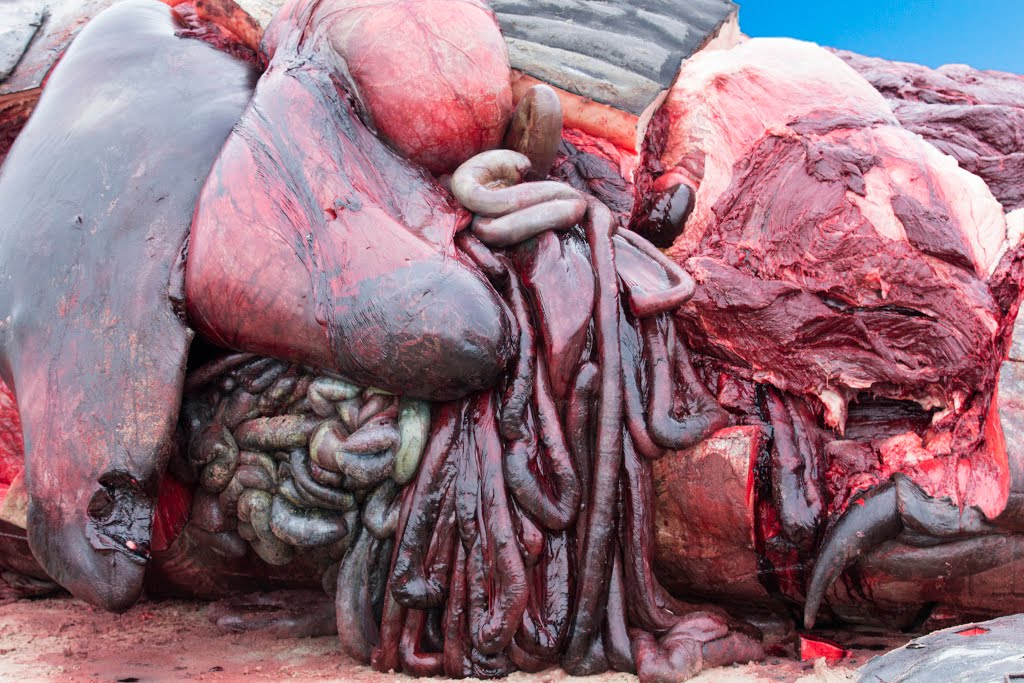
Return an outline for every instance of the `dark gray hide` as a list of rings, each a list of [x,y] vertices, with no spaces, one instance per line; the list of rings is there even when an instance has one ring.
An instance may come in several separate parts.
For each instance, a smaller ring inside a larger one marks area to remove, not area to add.
[[[508,44],[511,66],[529,75],[568,91],[639,115],[674,79],[681,62],[704,46],[737,11],[737,5],[728,0],[490,0]]]
[[[912,641],[905,646],[873,660],[859,670],[861,683],[934,683],[940,681],[947,683],[974,683],[1024,680],[1024,615],[1017,614],[975,624],[967,624],[935,632]]]

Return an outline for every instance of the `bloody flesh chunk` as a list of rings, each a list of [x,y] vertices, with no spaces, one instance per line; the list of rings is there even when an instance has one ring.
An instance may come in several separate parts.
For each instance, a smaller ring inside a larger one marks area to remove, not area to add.
[[[915,470],[924,489],[981,507],[990,517],[999,513],[1006,497],[1005,459],[972,423],[985,414],[999,364],[1008,342],[1006,323],[1017,306],[996,300],[1000,261],[1017,246],[1009,241],[1001,209],[981,182],[898,125],[881,97],[842,62],[796,41],[756,40],[728,52],[703,54],[688,62],[658,117],[668,117],[668,133],[644,163],[692,183],[697,188],[694,214],[669,253],[689,266],[700,284],[693,300],[676,315],[697,347],[735,374],[801,396],[812,396],[825,425],[842,435],[850,402],[858,393],[917,402],[927,410],[941,410],[925,438],[934,460],[927,467],[955,467],[960,458],[980,458],[974,471],[985,481],[970,478],[947,492],[938,477]],[[813,458],[825,455],[815,446]]]
[[[867,79],[889,102],[899,122],[957,160],[961,167],[981,177],[1007,211],[1024,207],[1024,187],[1020,181],[1024,171],[1024,75],[977,70],[964,65],[948,65],[935,69],[913,64],[868,57],[844,51],[836,51],[837,55]]]
[[[999,422],[993,413],[996,375],[1007,351],[1019,300],[1021,275],[1019,237],[1008,228],[999,204],[980,180],[900,125],[883,98],[849,67],[815,47],[794,41],[757,39],[726,52],[700,54],[684,64],[678,80],[648,127],[636,188],[690,186],[696,191],[693,213],[668,253],[691,271],[699,284],[693,299],[678,311],[675,318],[708,374],[718,380],[719,398],[740,420],[772,426],[771,446],[756,457],[758,546],[785,596],[802,601],[813,566],[811,613],[823,589],[846,565],[884,542],[922,544],[915,576],[928,577],[939,568],[926,556],[924,545],[988,533],[1007,505],[1012,475]]]

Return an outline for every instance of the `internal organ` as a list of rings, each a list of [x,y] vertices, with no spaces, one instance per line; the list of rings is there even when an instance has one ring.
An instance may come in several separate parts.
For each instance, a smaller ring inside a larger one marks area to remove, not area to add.
[[[693,443],[725,420],[697,383],[670,321],[658,319],[692,293],[691,278],[636,236],[618,235],[610,210],[561,183],[518,183],[531,171],[543,179],[542,150],[549,165],[562,129],[547,116],[523,114],[525,130],[509,133],[531,157],[500,152],[479,154],[456,170],[450,187],[464,187],[462,169],[478,167],[482,204],[459,198],[474,213],[473,232],[504,251],[490,252],[464,229],[470,218],[428,174],[392,152],[362,123],[386,115],[366,103],[367,82],[351,83],[337,67],[339,34],[331,25],[352,18],[314,3],[286,7],[268,30],[263,45],[270,62],[245,113],[220,154],[200,199],[191,239],[186,284],[190,316],[203,335],[222,345],[336,369],[350,379],[421,398],[446,399],[474,392],[460,403],[437,407],[433,437],[412,491],[406,494],[396,536],[399,541],[384,602],[379,645],[340,628],[345,651],[369,659],[381,670],[401,669],[411,674],[498,675],[516,667],[534,670],[560,661],[570,671],[622,670],[696,672],[701,666],[759,657],[760,647],[721,617],[672,601],[650,576],[650,474],[626,433],[634,433],[647,458],[661,455],[640,414],[649,396],[663,443]],[[541,200],[568,211],[565,230],[589,213],[583,233],[543,236],[543,254],[513,248],[536,231],[527,224],[536,217],[542,233],[552,215]],[[550,317],[565,285],[580,293],[570,321]],[[566,405],[576,405],[578,447],[569,455]],[[420,631],[446,613],[443,643],[428,640]],[[675,395],[697,414],[678,421],[670,414]],[[648,370],[646,350],[676,362]],[[587,515],[580,515],[582,488],[593,491]],[[461,80],[457,70],[433,63],[446,79]],[[547,342],[551,356],[537,353],[536,337]],[[657,391],[638,385],[649,370]],[[581,566],[576,579],[569,563],[578,551]],[[628,625],[641,630],[632,652]],[[615,629],[615,640],[601,643],[605,628]],[[643,603],[627,611],[625,600],[634,596]],[[620,602],[603,607],[610,590]],[[545,136],[545,145],[534,145],[534,132]],[[525,294],[532,289],[542,310]],[[360,61],[346,52],[345,64]]]
[[[494,384],[512,352],[509,315],[492,287],[454,250],[453,235],[464,213],[426,171],[396,154],[357,117],[357,106],[375,103],[375,88],[366,77],[360,87],[344,79],[338,44],[344,44],[346,63],[369,64],[392,59],[393,45],[358,43],[349,33],[373,8],[332,11],[320,3],[298,3],[282,8],[263,39],[269,61],[251,102],[224,147],[203,190],[192,227],[186,281],[189,316],[200,332],[220,345],[337,370],[354,381],[422,398],[449,399]],[[410,104],[406,117],[441,107],[454,119],[490,116],[503,123],[510,113],[510,97],[481,103],[449,97],[447,102]],[[365,113],[379,126],[396,113],[385,108]],[[492,136],[482,135],[469,148],[496,144]],[[493,20],[478,33],[501,37]],[[508,82],[508,66],[487,78]],[[477,82],[476,65],[466,61],[469,82]],[[459,81],[462,71],[444,71],[445,77]],[[445,138],[464,146],[456,129]],[[365,94],[358,103],[349,93]]]
[[[403,156],[437,174],[453,172],[458,165],[478,152],[496,147],[501,142],[513,104],[506,44],[491,10],[482,0],[404,0],[382,3],[372,0],[346,0],[328,3],[291,2],[284,7],[268,31],[267,52],[275,56],[283,35],[299,25],[313,34],[309,40],[318,44],[319,55],[338,72],[345,71],[349,79],[347,86],[356,99],[368,125]]]

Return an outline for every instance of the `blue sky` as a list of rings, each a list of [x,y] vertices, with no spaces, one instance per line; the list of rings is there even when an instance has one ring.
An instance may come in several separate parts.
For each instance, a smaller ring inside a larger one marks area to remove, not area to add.
[[[994,69],[1024,74],[1024,0],[735,0],[740,6],[740,27],[747,34],[753,36],[789,36],[813,41],[821,44],[894,60],[915,62],[934,67],[947,63],[965,63],[980,69]]]

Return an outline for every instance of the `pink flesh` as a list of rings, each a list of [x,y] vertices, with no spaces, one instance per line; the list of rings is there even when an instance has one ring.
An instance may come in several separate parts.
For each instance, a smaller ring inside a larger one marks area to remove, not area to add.
[[[882,97],[845,64],[817,47],[796,41],[757,39],[729,51],[700,54],[688,61],[650,129],[663,138],[648,142],[647,168],[655,157],[669,177],[693,183],[697,189],[695,212],[669,253],[688,267],[698,281],[697,296],[677,314],[700,351],[735,364],[738,375],[795,393],[820,397],[826,422],[842,433],[848,402],[862,392],[947,407],[950,413],[929,431],[932,448],[918,465],[909,450],[888,452],[889,462],[879,479],[902,470],[931,494],[978,506],[991,517],[1003,510],[1008,489],[1008,472],[997,421],[984,419],[1008,336],[1005,323],[1010,312],[997,303],[990,275],[1017,245],[1009,240],[1001,208],[980,179],[957,168],[955,162],[899,126]]]
[[[837,55],[855,69],[886,97],[902,125],[923,137],[943,152],[955,158],[962,168],[981,177],[1007,211],[1024,207],[1024,185],[1019,181],[1024,172],[1024,152],[1019,144],[1024,130],[1024,77],[1019,74],[976,70],[964,65],[952,64],[933,69],[916,64],[889,61],[836,50]]]
[[[8,387],[0,380],[0,501],[2,501],[7,489],[13,480],[23,469],[23,447],[21,425],[16,404],[13,396]]]
[[[492,383],[510,353],[507,323],[494,290],[459,258],[451,241],[461,215],[445,192],[428,174],[390,151],[357,117],[336,64],[335,34],[354,20],[350,12],[316,14],[323,10],[317,2],[284,7],[267,31],[265,46],[273,56],[249,107],[225,145],[203,191],[192,226],[185,290],[191,320],[206,337],[224,346],[339,370],[354,380],[424,397],[451,398]]]
[[[361,109],[368,117],[367,123],[400,154],[436,174],[451,173],[462,162],[479,152],[499,146],[512,110],[511,74],[505,45],[492,11],[479,0],[408,0],[381,4],[372,0],[344,0],[316,10],[303,27],[310,42],[323,44],[323,56],[332,66],[343,61]],[[278,31],[288,17],[301,17],[311,3],[290,2],[279,11],[277,25],[269,27],[266,47],[272,55],[278,48]]]

